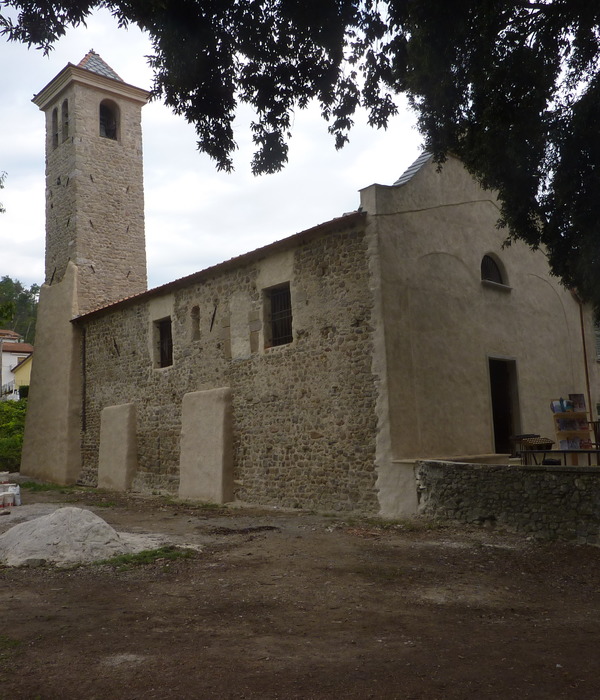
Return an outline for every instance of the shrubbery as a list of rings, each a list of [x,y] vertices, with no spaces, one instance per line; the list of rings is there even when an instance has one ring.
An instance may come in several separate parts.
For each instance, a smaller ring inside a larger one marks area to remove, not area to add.
[[[5,471],[18,471],[20,467],[21,454],[27,404],[25,398],[18,401],[9,400],[0,402],[0,470]]]

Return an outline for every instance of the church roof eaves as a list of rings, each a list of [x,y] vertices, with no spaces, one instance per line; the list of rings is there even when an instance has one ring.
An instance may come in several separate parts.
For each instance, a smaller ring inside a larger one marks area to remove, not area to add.
[[[393,186],[400,186],[405,184],[410,181],[421,168],[432,158],[432,154],[428,151],[424,151],[402,174],[393,184]]]
[[[215,275],[283,250],[298,244],[310,241],[321,236],[354,227],[363,223],[367,213],[359,210],[336,218],[249,252],[232,258],[205,269],[132,296],[111,303],[85,313],[72,319],[74,323],[92,318],[128,305],[178,290],[189,285],[203,281]]]

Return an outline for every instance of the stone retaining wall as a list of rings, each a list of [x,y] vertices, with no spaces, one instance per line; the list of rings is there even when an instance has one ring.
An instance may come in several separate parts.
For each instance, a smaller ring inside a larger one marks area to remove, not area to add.
[[[581,543],[600,544],[600,467],[584,467],[480,465],[433,461],[423,461],[416,464],[416,480],[419,499],[419,514],[461,522],[488,525],[497,524],[544,539],[574,539]]]

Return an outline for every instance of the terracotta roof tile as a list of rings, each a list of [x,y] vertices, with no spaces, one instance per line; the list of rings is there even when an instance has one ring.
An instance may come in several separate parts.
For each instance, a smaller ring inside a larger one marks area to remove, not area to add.
[[[17,333],[11,330],[0,329],[0,339],[5,340],[13,340],[17,341],[21,339],[21,336]]]
[[[32,353],[34,349],[33,346],[28,343],[20,343],[11,342],[7,343],[3,343],[2,347],[2,351],[12,353],[18,354],[25,353]]]

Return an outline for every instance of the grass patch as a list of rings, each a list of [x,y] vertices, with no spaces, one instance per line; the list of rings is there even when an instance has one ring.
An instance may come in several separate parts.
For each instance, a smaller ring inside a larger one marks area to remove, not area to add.
[[[203,502],[195,504],[195,508],[202,510],[219,510],[224,508],[221,504],[210,502]]]
[[[189,558],[194,555],[194,550],[178,548],[172,545],[149,550],[144,550],[139,553],[118,555],[95,563],[99,565],[107,565],[121,571],[144,565],[152,564],[158,561],[181,559]]]
[[[78,487],[74,486],[68,486],[50,483],[40,483],[32,481],[27,481],[20,484],[21,488],[34,492],[40,492],[55,491],[63,493],[71,493]]]
[[[0,635],[0,651],[9,649],[13,649],[17,647],[21,644],[21,641],[13,639],[5,635]]]
[[[0,660],[5,660],[20,646],[22,642],[18,640],[13,639],[5,635],[0,634]]]

